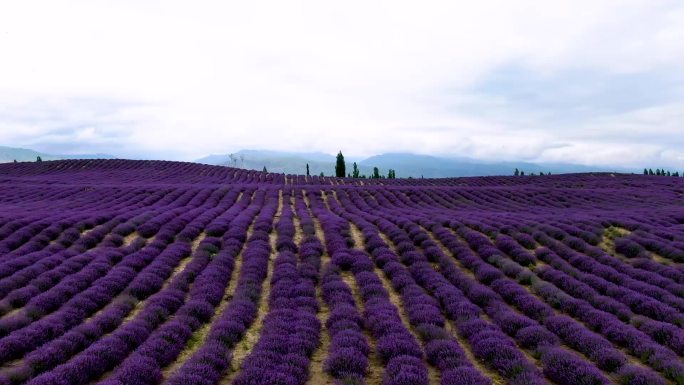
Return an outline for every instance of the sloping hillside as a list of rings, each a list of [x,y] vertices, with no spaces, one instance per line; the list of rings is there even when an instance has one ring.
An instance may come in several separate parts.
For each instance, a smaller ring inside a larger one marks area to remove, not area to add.
[[[295,176],[181,162],[113,160],[71,160],[0,164],[0,384],[239,384],[418,384],[684,384],[684,178],[612,174],[578,174],[557,176],[368,180]]]

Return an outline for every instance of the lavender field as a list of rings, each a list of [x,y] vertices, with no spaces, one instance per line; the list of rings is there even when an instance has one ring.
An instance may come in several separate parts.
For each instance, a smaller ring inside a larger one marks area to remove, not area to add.
[[[299,384],[475,385],[494,384],[684,384],[684,180],[673,177],[611,174],[433,179],[344,179],[287,175],[178,162],[113,160],[70,160],[0,165],[0,384],[110,384],[188,384]]]

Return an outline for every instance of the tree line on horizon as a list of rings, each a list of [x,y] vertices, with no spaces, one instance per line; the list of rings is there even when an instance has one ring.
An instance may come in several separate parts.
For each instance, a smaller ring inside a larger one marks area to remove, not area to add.
[[[513,175],[516,176],[524,176],[526,175],[524,171],[517,168],[515,168]],[[551,175],[552,175],[551,172],[547,172],[546,175],[544,172],[540,171],[539,174],[540,176]],[[533,176],[537,175],[533,172],[527,175],[531,176]]]
[[[385,176],[381,174],[378,167],[373,167],[373,172],[369,177],[364,174],[360,174],[360,171],[356,162],[353,162],[352,171],[351,173],[347,173],[346,168],[346,163],[343,155],[340,150],[336,156],[336,160],[334,176],[341,178],[348,177],[346,178],[379,179],[383,178],[392,179],[396,179],[396,171],[393,169],[389,169],[387,175]],[[310,170],[308,162],[306,165],[306,176],[310,176]],[[320,177],[324,177],[324,173],[320,172]]]
[[[344,178],[345,176],[349,178],[367,178],[367,176],[363,174],[360,174],[360,171],[356,162],[353,162],[353,168],[351,173],[346,173],[346,166],[343,154],[339,151],[336,158],[335,172],[335,176],[338,177]],[[395,170],[389,168],[387,176],[381,175],[378,167],[373,167],[373,174],[368,178],[375,179],[385,178],[390,179],[395,179],[396,175]]]
[[[651,168],[644,168],[643,175],[667,176],[680,177],[680,173],[678,171],[672,172],[668,170],[662,169],[658,169],[654,172]],[[513,175],[516,176],[524,176],[526,175],[524,171],[517,168],[515,168]],[[545,175],[543,172],[539,172],[539,176],[551,175],[551,172],[547,172]],[[531,173],[530,176],[535,176],[535,173]]]
[[[662,169],[656,169],[655,173],[652,169],[649,168],[644,168],[643,173],[643,175],[647,175],[666,176],[670,176],[679,177],[680,175],[679,171],[672,172],[668,170]]]

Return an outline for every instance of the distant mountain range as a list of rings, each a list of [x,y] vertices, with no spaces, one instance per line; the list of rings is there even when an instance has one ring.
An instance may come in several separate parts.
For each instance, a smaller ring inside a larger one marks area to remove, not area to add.
[[[223,155],[211,155],[197,160],[194,162],[213,165],[221,165],[248,169],[261,170],[266,167],[269,172],[292,174],[306,174],[306,164],[309,163],[311,175],[318,175],[323,171],[325,175],[330,176],[334,172],[335,156],[323,153],[302,153],[271,151],[247,150],[242,150],[235,153],[232,161],[229,154]],[[360,172],[368,174],[372,173],[372,169],[365,168]],[[351,163],[348,162],[349,171],[351,172]]]
[[[499,175],[511,175],[516,168],[528,173],[550,172],[554,174],[565,173],[610,171],[617,172],[639,172],[631,169],[598,167],[561,163],[550,163],[540,164],[525,162],[491,162],[462,157],[442,157],[405,153],[385,153],[357,161],[361,174],[371,175],[374,167],[378,167],[382,175],[386,175],[389,168],[396,170],[396,177],[432,178],[449,177]],[[211,155],[195,161],[199,163],[237,167],[248,169],[261,170],[266,167],[269,172],[292,174],[304,174],[308,162],[311,175],[319,175],[321,171],[327,176],[333,175],[336,157],[332,155],[321,153],[306,153],[248,150],[243,150],[233,154],[234,162],[230,159],[229,155]],[[353,160],[345,158],[347,173],[351,173]]]
[[[395,169],[397,177],[432,178],[470,176],[511,175],[516,167],[526,173],[550,172],[556,174],[563,173],[608,171],[619,172],[642,172],[634,169],[596,167],[562,163],[550,163],[540,164],[525,162],[503,162],[485,161],[462,157],[443,157],[405,153],[386,153],[363,159],[345,157],[347,173],[352,173],[352,165],[355,160],[362,175],[372,176],[374,166],[378,167],[381,175],[387,175],[388,169]],[[293,152],[258,150],[242,150],[233,154],[233,161],[229,154],[221,155],[211,155],[195,160],[196,163],[227,166],[257,170],[262,170],[265,166],[269,172],[291,174],[305,174],[308,162],[311,175],[319,175],[322,171],[327,177],[334,174],[336,156],[319,152]],[[79,159],[111,159],[116,157],[112,155],[99,153],[91,154],[50,154],[29,149],[0,146],[0,163],[16,161],[20,162],[35,161],[39,155],[42,160]]]
[[[36,161],[37,157],[40,156],[42,160],[46,161],[50,160],[71,159],[112,159],[116,157],[108,154],[52,154],[44,153],[29,149],[0,146],[0,163],[12,162],[15,160],[19,162]]]

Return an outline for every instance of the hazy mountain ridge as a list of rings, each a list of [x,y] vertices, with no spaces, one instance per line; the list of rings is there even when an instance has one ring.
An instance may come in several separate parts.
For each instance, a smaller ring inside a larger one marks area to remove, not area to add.
[[[265,166],[269,172],[301,175],[306,173],[306,165],[309,163],[310,175],[318,175],[322,172],[328,177],[334,172],[335,156],[323,153],[296,153],[273,151],[243,150],[233,154],[235,161],[231,161],[230,154],[222,155],[211,155],[197,160],[194,162],[215,165],[220,165],[257,170],[262,170]],[[369,175],[372,173],[372,167],[360,167],[361,173]],[[347,161],[348,172],[351,173],[352,167],[352,162]],[[243,154],[244,162],[240,157]]]
[[[462,157],[445,157],[407,153],[384,153],[360,160],[352,157],[345,157],[348,175],[352,173],[352,164],[356,159],[361,175],[372,176],[374,166],[378,167],[381,175],[386,176],[389,168],[396,170],[397,177],[432,178],[470,176],[511,175],[516,168],[528,173],[550,172],[555,174],[562,173],[611,171],[620,172],[640,172],[640,170],[624,168],[587,166],[574,164],[556,163],[541,164],[522,162],[485,161]],[[318,175],[322,172],[327,176],[334,175],[336,156],[319,152],[296,152],[261,150],[241,150],[233,154],[234,160],[230,160],[230,154],[214,154],[196,160],[193,162],[214,165],[219,165],[257,170],[262,170],[265,166],[269,172],[301,175],[306,173],[306,165],[309,164],[310,175]],[[0,163],[16,161],[21,162],[34,162],[39,155],[42,160],[79,159],[111,159],[116,157],[109,154],[49,154],[30,149],[0,146]]]
[[[539,164],[527,162],[484,161],[462,157],[444,157],[406,153],[385,153],[357,161],[361,174],[371,175],[374,167],[378,167],[382,176],[386,175],[389,168],[396,170],[397,177],[424,177],[428,178],[495,175],[511,175],[517,167],[527,173],[559,173],[611,171],[622,172],[639,172],[633,169],[587,166],[574,164],[558,163]],[[199,163],[230,166],[248,169],[260,170],[266,167],[269,172],[292,174],[304,174],[309,163],[311,175],[318,175],[321,171],[327,176],[334,174],[335,156],[321,153],[306,153],[252,150],[243,150],[235,153],[236,162],[231,161],[228,154],[224,155],[211,155],[195,161]],[[347,173],[351,173],[353,161],[345,157]],[[244,155],[244,161],[240,160],[240,155]]]
[[[73,159],[112,159],[116,157],[109,154],[102,154],[98,153],[94,154],[50,154],[37,151],[31,149],[10,147],[6,146],[0,146],[0,163],[12,162],[15,160],[19,162],[36,161],[37,157],[40,156],[42,160],[46,161],[50,160]]]

